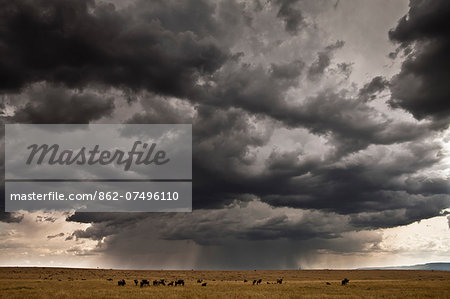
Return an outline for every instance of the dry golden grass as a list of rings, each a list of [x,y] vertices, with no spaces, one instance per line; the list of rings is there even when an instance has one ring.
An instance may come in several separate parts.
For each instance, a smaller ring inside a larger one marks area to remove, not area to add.
[[[150,298],[312,298],[450,298],[450,272],[436,271],[420,271],[360,270],[343,271],[339,270],[265,271],[143,271],[91,269],[43,268],[0,268],[0,298]],[[151,280],[163,278],[169,280],[184,279],[187,284],[183,287],[152,286],[140,288],[134,285],[133,279],[146,279]],[[250,281],[254,279],[263,279],[262,285],[253,286]],[[119,287],[116,282],[121,279],[125,279],[128,284],[124,287]],[[348,278],[351,282],[346,286],[341,286],[340,282],[343,278]],[[196,279],[202,279],[207,282],[207,286],[202,288]],[[283,285],[274,284],[277,278],[283,278]],[[250,282],[244,283],[244,278]],[[330,281],[331,285],[325,283]]]

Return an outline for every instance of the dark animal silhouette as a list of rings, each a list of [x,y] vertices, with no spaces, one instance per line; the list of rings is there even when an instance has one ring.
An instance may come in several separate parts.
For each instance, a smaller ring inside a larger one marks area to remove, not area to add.
[[[199,279],[198,278],[197,283],[202,283],[204,281]]]
[[[342,279],[341,285],[344,286],[348,284],[349,282],[349,281],[346,277],[343,281]]]
[[[125,280],[123,279],[118,281],[118,286],[125,286],[126,284]]]
[[[178,279],[180,280],[175,281],[175,286],[179,285],[184,286],[184,280]]]
[[[248,282],[248,280],[244,279],[244,283]]]
[[[261,283],[262,281],[262,279],[258,279],[260,280],[253,280],[253,285],[257,284],[255,285],[257,285]]]
[[[174,281],[172,281],[168,283],[167,286],[174,286]]]
[[[277,284],[282,284],[283,280],[282,277],[281,279],[277,279]]]
[[[166,285],[165,283],[165,279],[162,279],[158,280],[154,280],[153,282],[153,286],[157,286],[161,285],[165,286]]]
[[[330,282],[326,282],[326,285],[331,285],[331,283]]]
[[[205,282],[201,284],[202,287],[207,285],[207,283]]]
[[[134,282],[137,287],[138,284],[138,280],[135,279]]]
[[[144,285],[150,286],[150,282],[147,280],[145,279],[140,282],[140,287],[146,286]]]
[[[108,281],[112,281],[114,279],[111,278],[107,278]]]

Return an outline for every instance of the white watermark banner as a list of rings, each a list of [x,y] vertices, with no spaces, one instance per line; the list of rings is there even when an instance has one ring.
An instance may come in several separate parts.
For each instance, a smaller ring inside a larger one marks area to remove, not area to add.
[[[64,210],[92,212],[187,212],[192,211],[192,126],[185,124],[126,124],[52,125],[6,124],[5,129],[5,210],[9,212],[21,210]]]

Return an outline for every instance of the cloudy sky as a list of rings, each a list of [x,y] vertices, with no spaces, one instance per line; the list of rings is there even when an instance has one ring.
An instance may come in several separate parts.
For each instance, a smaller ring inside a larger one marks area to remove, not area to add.
[[[0,2],[0,98],[1,118],[4,123],[187,123],[193,124],[193,213],[103,213],[21,212],[0,214],[0,264],[122,268],[171,269],[349,268],[368,266],[399,265],[437,261],[450,261],[450,129],[450,83],[450,1],[335,0],[171,1],[18,0]]]

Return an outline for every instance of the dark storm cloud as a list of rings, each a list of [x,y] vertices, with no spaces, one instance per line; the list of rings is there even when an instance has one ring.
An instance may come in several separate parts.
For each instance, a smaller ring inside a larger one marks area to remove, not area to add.
[[[295,79],[299,77],[300,76],[305,65],[304,62],[300,61],[301,60],[297,60],[292,62],[284,64],[272,64],[271,66],[272,70],[272,75],[274,78],[281,79]]]
[[[84,230],[76,230],[69,236],[65,239],[68,241],[73,239],[86,238],[94,240],[100,240],[105,237],[117,234],[124,230],[131,229],[137,225],[140,222],[148,218],[152,215],[164,215],[164,213],[88,213],[75,213],[66,218],[66,221],[70,221],[82,223],[94,223],[96,224]]]
[[[302,163],[296,160],[296,155],[284,164],[292,165],[291,180],[272,178],[277,189],[273,195],[267,194],[260,194],[263,200],[275,206],[284,206],[288,205],[299,208],[310,208],[330,210],[343,214],[351,214],[367,212],[378,212],[406,208],[409,217],[408,221],[413,221],[421,219],[420,213],[427,214],[429,210],[423,209],[422,205],[427,202],[436,215],[450,204],[450,199],[448,195],[448,180],[438,178],[426,181],[423,177],[414,175],[419,171],[427,168],[441,160],[438,156],[439,149],[438,145],[416,144],[409,144],[408,148],[395,154],[390,162],[380,163],[376,157],[369,157],[361,156],[351,163],[333,167],[325,166],[327,162],[321,161],[307,167],[309,175],[293,177],[295,169],[298,172],[303,167]],[[401,177],[409,177],[403,183]],[[382,151],[377,155],[383,155]]]
[[[428,129],[424,126],[392,120],[387,117],[376,119],[376,110],[365,103],[347,96],[345,91],[325,90],[320,92],[315,96],[308,97],[299,105],[290,104],[285,101],[285,96],[289,89],[297,86],[300,80],[302,65],[298,62],[294,62],[289,68],[289,76],[293,76],[291,80],[285,80],[287,69],[280,70],[280,66],[272,66],[272,70],[268,71],[259,66],[241,65],[237,64],[224,68],[213,76],[215,85],[204,90],[200,90],[196,97],[199,103],[224,108],[233,107],[243,109],[249,113],[266,116],[279,121],[289,127],[307,127],[313,134],[327,135],[335,146],[337,154],[342,155],[366,148],[369,144],[389,144],[413,140],[427,133]],[[339,41],[326,49],[330,51],[342,47],[343,43]]]
[[[156,268],[168,267],[167,263],[172,260],[177,267],[194,268],[249,268],[253,269],[295,267],[299,257],[304,257],[318,248],[332,252],[360,252],[380,242],[381,238],[372,234],[348,235],[352,228],[348,223],[346,216],[314,211],[295,212],[285,208],[279,210],[257,201],[251,201],[247,203],[233,204],[225,208],[216,210],[197,210],[192,213],[175,214],[154,214],[150,217],[135,220],[136,226],[126,226],[112,234],[106,224],[115,225],[113,220],[96,224],[95,238],[103,240],[94,251],[104,253],[105,257],[115,257],[115,266],[123,260],[132,261],[146,259],[145,266]],[[261,247],[271,247],[267,252],[261,251]],[[79,233],[80,238],[89,237]],[[140,269],[143,265],[134,264]],[[237,260],[231,256],[240,256]],[[183,247],[182,251],[174,249]]]
[[[377,93],[379,93],[384,90],[389,86],[389,81],[384,78],[385,77],[379,76],[375,76],[370,82],[366,84],[359,90],[359,94],[360,98],[364,101],[369,101],[375,99]]]
[[[50,123],[88,123],[92,121],[97,120],[112,113],[114,109],[113,99],[109,98],[103,98],[96,94],[85,92],[75,93],[71,93],[62,88],[56,88],[48,87],[44,89],[35,91],[33,90],[27,95],[30,100],[16,110],[14,116],[6,118],[9,122],[26,123],[41,123],[45,124]]]
[[[302,104],[294,106],[284,101],[285,91],[296,86],[301,78],[304,64],[299,61],[282,64],[272,64],[270,70],[237,62],[229,63],[211,78],[214,84],[205,91],[200,89],[196,101],[196,114],[192,119],[194,127],[194,208],[218,208],[237,200],[245,200],[244,194],[254,194],[276,206],[322,209],[343,213],[356,213],[372,209],[370,203],[378,195],[380,201],[389,197],[381,193],[372,198],[371,193],[387,187],[391,181],[438,162],[439,158],[418,166],[411,172],[404,169],[387,177],[381,168],[376,181],[368,175],[362,176],[365,172],[369,173],[376,163],[365,165],[329,167],[340,158],[368,147],[373,144],[388,145],[417,140],[425,137],[430,131],[427,126],[393,120],[386,116],[380,119],[375,109],[356,98],[347,97],[346,92],[325,91],[304,100]],[[278,121],[278,125],[290,127],[304,127],[314,134],[325,136],[334,148],[334,153],[324,161],[302,156],[300,151],[279,156],[274,153],[267,158],[266,172],[258,175],[246,174],[244,168],[256,162],[249,152],[250,148],[265,146],[272,134],[270,130],[254,130],[252,116],[257,121]],[[184,119],[186,114],[160,101],[146,100],[143,104],[147,112],[137,114],[130,122],[161,121],[166,117],[170,119]],[[380,77],[367,84],[359,95],[376,93],[385,82]],[[424,193],[425,185],[414,184],[415,180],[411,178],[411,192]],[[325,48],[330,52],[343,46],[342,41]],[[428,156],[425,150],[422,157],[413,158],[418,163]],[[310,172],[312,177],[295,178]],[[396,186],[393,190],[402,189],[408,186]],[[394,209],[403,206],[400,200]]]
[[[429,130],[425,127],[393,120],[386,117],[376,120],[377,111],[364,103],[360,103],[346,95],[346,91],[326,90],[321,91],[315,96],[306,98],[301,105],[288,104],[285,100],[286,93],[292,88],[296,87],[305,77],[303,75],[304,63],[299,60],[282,63],[274,64],[268,69],[258,64],[254,65],[240,62],[240,58],[236,58],[228,62],[218,71],[210,77],[210,81],[201,88],[197,87],[192,96],[195,104],[206,105],[217,108],[217,114],[231,107],[243,109],[249,114],[266,116],[279,121],[289,127],[307,127],[313,134],[328,135],[336,148],[337,155],[343,155],[366,148],[369,144],[389,144],[413,140],[424,135]],[[333,52],[343,47],[345,42],[339,40],[327,46],[318,53],[318,59],[310,65],[306,77],[313,80],[320,80],[330,63]],[[387,84],[381,79],[376,79],[370,84],[362,89],[360,96],[364,93],[376,93],[377,84]],[[348,64],[337,70],[348,74]],[[411,130],[405,130],[409,125]],[[197,124],[197,128],[202,126]]]
[[[262,257],[269,258],[265,265],[272,266],[280,260],[280,252],[286,251],[286,265],[294,265],[299,250],[303,253],[319,248],[337,252],[363,251],[369,245],[376,245],[380,238],[366,233],[353,239],[344,236],[357,230],[394,227],[437,215],[450,205],[447,179],[429,176],[426,171],[441,161],[440,145],[426,139],[438,125],[398,119],[373,107],[370,100],[389,87],[394,97],[390,104],[411,110],[416,117],[439,114],[418,109],[425,96],[448,93],[441,81],[432,81],[430,76],[446,75],[445,62],[427,70],[424,63],[437,63],[431,55],[431,49],[442,58],[445,32],[430,37],[418,20],[419,11],[401,21],[389,37],[399,42],[403,52],[411,51],[418,58],[407,57],[401,72],[391,82],[379,75],[354,92],[334,87],[320,88],[311,95],[304,85],[329,86],[322,81],[336,74],[348,80],[352,66],[350,62],[334,62],[334,52],[344,47],[344,41],[338,41],[328,46],[326,42],[302,56],[266,57],[264,53],[254,53],[235,42],[248,37],[242,33],[249,28],[255,31],[252,15],[243,12],[245,5],[229,1],[215,3],[203,1],[139,1],[121,10],[107,4],[78,1],[4,1],[0,23],[0,54],[8,60],[0,60],[0,86],[15,109],[14,115],[4,117],[6,121],[37,123],[86,123],[101,120],[119,110],[117,99],[104,95],[103,91],[113,87],[127,94],[129,107],[138,107],[139,112],[119,120],[131,123],[193,123],[193,214],[144,213],[76,213],[66,218],[68,222],[93,223],[89,228],[74,231],[66,240],[89,239],[100,241],[96,251],[143,266],[141,257],[166,253],[167,248],[185,248],[187,240],[203,247],[204,260],[197,261],[197,265],[205,265],[213,259],[218,267],[233,265],[250,267]],[[305,16],[296,0],[274,2],[252,10],[256,14],[271,6],[289,34],[295,35],[306,26]],[[284,138],[282,130],[300,129],[315,138],[323,140],[324,154],[304,149],[302,135],[291,137],[296,145],[292,148],[270,143],[274,137]],[[423,90],[413,95],[409,78],[420,78]],[[0,215],[0,221],[18,222],[23,218],[8,213]],[[424,14],[435,12],[433,5],[427,4]],[[234,260],[236,247],[244,253]],[[431,100],[446,106],[439,96]],[[168,249],[169,260],[177,254]],[[273,146],[261,159],[258,155]],[[34,90],[29,84],[45,86]],[[74,247],[73,252],[87,253]],[[412,2],[411,11],[419,3]],[[291,52],[302,52],[295,47]]]
[[[194,120],[193,147],[193,174],[195,199],[193,203],[195,208],[210,207],[220,207],[241,197],[239,194],[245,194],[248,189],[243,178],[247,176],[240,169],[242,165],[250,165],[255,162],[253,157],[247,155],[250,147],[259,147],[267,143],[272,133],[272,129],[259,130],[253,126],[249,114],[239,109],[231,109],[219,110],[206,106],[200,106],[197,110],[197,116]]]
[[[386,206],[384,211],[362,213],[351,215],[351,224],[357,227],[372,228],[387,228],[410,224],[415,221],[418,221],[441,215],[441,211],[450,205],[450,201],[447,194],[423,196],[400,191],[401,192],[386,192],[379,194],[383,200],[378,203]],[[390,202],[395,202],[397,205],[396,209]]]
[[[338,63],[337,66],[337,71],[343,75],[346,79],[348,79],[352,72],[353,64],[354,63]]]
[[[144,109],[144,111],[135,115],[127,121],[128,123],[143,124],[159,124],[157,123],[165,124],[169,123],[173,124],[178,123],[192,123],[192,112],[189,106],[186,106],[174,104],[172,105],[167,99],[159,97],[152,96],[148,96],[140,101],[140,102]]]
[[[115,234],[119,232],[125,228],[124,226],[120,226],[115,222],[113,222],[108,224],[98,223],[94,226],[89,227],[85,230],[77,230],[73,232],[73,234],[69,237],[65,239],[67,240],[71,240],[74,236],[76,239],[81,238],[88,238],[94,240],[100,240],[104,237]]]
[[[214,206],[219,207],[234,200],[244,194],[255,194],[276,205],[335,210],[345,214],[354,202],[330,204],[331,193],[338,191],[342,199],[350,197],[360,200],[361,204],[354,206],[351,213],[366,209],[363,192],[359,190],[345,191],[359,179],[359,168],[329,169],[319,167],[320,161],[305,158],[299,163],[289,160],[297,157],[298,153],[281,157],[270,155],[267,173],[254,177],[242,173],[241,166],[254,164],[253,158],[247,155],[249,148],[263,146],[268,142],[271,132],[262,133],[252,129],[251,117],[272,118],[290,127],[305,127],[315,134],[328,137],[338,157],[366,148],[371,144],[390,144],[417,139],[428,132],[426,128],[393,121],[374,119],[375,110],[340,93],[328,90],[306,99],[302,105],[290,106],[284,100],[285,93],[292,87],[296,87],[303,74],[304,64],[301,60],[274,64],[268,69],[258,65],[241,64],[238,60],[228,63],[210,77],[213,86],[194,87],[197,72],[212,73],[225,62],[225,52],[216,48],[213,35],[222,35],[221,28],[211,15],[217,8],[211,4],[187,2],[179,7],[169,3],[138,3],[130,8],[118,12],[112,6],[74,3],[68,1],[65,7],[55,3],[55,8],[33,6],[27,3],[12,4],[12,13],[3,22],[16,26],[20,34],[32,24],[38,34],[29,40],[37,52],[53,51],[53,46],[71,44],[74,39],[93,51],[77,50],[82,54],[76,64],[69,63],[74,52],[56,55],[48,65],[24,65],[37,73],[36,80],[57,80],[52,76],[46,76],[62,69],[81,74],[86,70],[86,82],[98,82],[131,88],[141,88],[170,95],[190,95],[198,106],[194,123],[194,186],[196,207]],[[17,111],[13,119],[22,122],[88,122],[109,114],[114,107],[112,102],[93,95],[68,95],[60,90],[50,90],[48,94],[31,101]],[[145,111],[136,115],[128,122],[191,122],[186,111],[155,97],[140,101]],[[318,81],[330,64],[333,51],[343,47],[343,40],[323,48],[308,70],[307,77]],[[291,184],[292,177],[312,171],[314,179],[324,183],[334,182],[331,190],[316,189],[317,184],[302,189],[307,190],[304,194]],[[365,93],[374,93],[383,81],[376,79],[363,88]],[[28,61],[41,61],[36,54],[29,59],[25,59],[31,52],[18,57],[14,65],[22,65]],[[279,1],[281,17],[289,18],[286,10],[296,3]],[[67,85],[83,85],[82,81],[67,81],[65,76],[60,76]],[[23,46],[9,36],[11,46]],[[161,73],[167,75],[163,85],[159,85]],[[83,26],[69,26],[68,20],[77,24],[82,21]],[[38,41],[48,45],[44,48],[37,47]],[[177,85],[181,75],[183,82],[183,88]],[[274,188],[270,181],[283,188]],[[21,84],[33,80],[25,78]],[[368,182],[362,181],[360,186],[366,186]],[[371,190],[383,186],[375,184]],[[50,35],[57,27],[56,36]],[[86,56],[92,52],[99,56]],[[59,15],[70,15],[60,19]],[[199,56],[203,62],[197,64]],[[147,67],[155,69],[149,73]],[[222,12],[225,7],[217,6]]]
[[[0,222],[11,223],[20,223],[23,219],[23,215],[15,213],[4,212],[0,212]]]
[[[305,211],[303,215],[297,219],[293,219],[285,214],[289,210],[281,211],[271,211],[268,205],[255,202],[249,202],[238,207],[234,205],[220,211],[211,210],[202,212],[203,215],[186,215],[177,217],[171,220],[172,227],[162,227],[162,223],[164,219],[160,219],[160,223],[155,226],[161,229],[158,229],[162,239],[171,240],[182,240],[193,239],[196,243],[204,245],[224,244],[229,241],[244,240],[276,240],[285,239],[301,241],[314,238],[329,239],[340,237],[341,233],[351,228],[346,222],[344,216],[329,214],[318,212]],[[191,226],[185,228],[185,223],[191,223]],[[330,230],[331,227],[335,227],[334,231]]]
[[[334,44],[330,45],[326,47],[324,51],[322,51],[317,54],[317,58],[308,69],[308,78],[313,81],[319,79],[324,73],[326,68],[330,65],[331,61],[331,56],[333,51],[343,47],[344,45],[344,41],[338,41]]]
[[[113,86],[137,89],[143,88],[158,93],[183,97],[195,83],[199,74],[207,74],[215,71],[225,60],[228,54],[219,48],[213,37],[207,35],[214,27],[211,11],[212,6],[201,1],[189,1],[180,6],[162,2],[154,3],[140,2],[128,9],[116,10],[112,4],[95,4],[90,1],[1,1],[0,27],[5,28],[0,33],[0,56],[9,58],[0,62],[0,90],[7,91],[17,90],[30,83],[38,81],[59,82],[71,87],[80,87],[97,82]]]
[[[147,217],[150,213],[116,213],[113,212],[109,213],[75,213],[67,217],[65,221],[74,221],[82,223],[88,223],[96,221],[100,223],[103,222],[109,222],[114,220],[117,225],[122,226],[120,225],[126,226],[130,223],[134,223],[137,220]]]
[[[400,48],[406,51],[407,56],[402,65],[401,72],[392,79],[390,88],[392,95],[390,103],[393,107],[400,107],[410,112],[418,119],[430,117],[436,119],[447,118],[450,114],[450,102],[448,98],[450,91],[450,62],[448,54],[450,50],[450,28],[448,20],[450,16],[450,2],[445,0],[431,1],[421,1],[411,0],[408,14],[401,18],[396,27],[388,33],[391,40],[400,44]]]
[[[299,30],[300,30],[307,25],[302,13],[301,10],[296,7],[296,3],[300,0],[275,0],[275,4],[279,6],[279,8],[277,16],[283,20],[285,24],[285,30],[292,34],[297,34]]]
[[[382,148],[373,150],[378,153],[374,157],[362,155],[351,162],[335,166],[333,155],[325,160],[303,155],[301,151],[296,151],[281,153],[273,152],[266,160],[266,171],[259,175],[247,175],[239,171],[236,162],[238,152],[234,152],[233,160],[226,158],[214,166],[216,156],[202,151],[203,162],[196,162],[198,166],[194,173],[195,182],[194,187],[196,198],[193,204],[199,207],[214,207],[220,203],[225,204],[237,199],[239,194],[254,194],[271,205],[282,207],[286,206],[302,209],[314,209],[334,212],[344,215],[353,215],[355,225],[368,228],[400,225],[437,215],[450,204],[448,193],[448,180],[440,178],[431,179],[418,175],[421,169],[427,169],[440,161],[439,153],[440,147],[436,144],[409,143],[401,150],[391,153]],[[385,218],[384,211],[391,213],[399,210],[403,211],[402,216],[383,223],[380,219]],[[360,220],[358,213],[367,213],[370,212],[372,222]],[[379,163],[384,156],[391,157],[387,162]],[[219,165],[228,165],[221,169]],[[195,185],[202,186],[195,190]],[[247,150],[241,147],[241,152]],[[426,203],[428,209],[423,209]]]
[[[324,72],[326,68],[330,65],[330,58],[327,53],[323,52],[320,52],[316,61],[309,67],[308,72],[308,78],[311,80],[315,80],[321,76]]]
[[[38,222],[49,222],[54,223],[57,219],[57,218],[50,216],[41,216],[39,215],[37,216],[35,221]]]
[[[64,235],[64,233],[58,233],[60,234],[51,235],[47,236],[47,239],[52,239],[60,237],[63,237]]]

